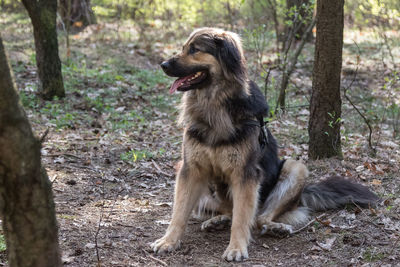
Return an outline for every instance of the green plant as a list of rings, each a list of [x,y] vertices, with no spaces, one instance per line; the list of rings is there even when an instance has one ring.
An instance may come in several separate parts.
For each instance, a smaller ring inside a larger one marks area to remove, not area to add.
[[[144,161],[151,159],[153,159],[162,155],[167,151],[161,147],[158,151],[138,150],[131,150],[127,152],[121,154],[121,159],[125,161],[131,162]]]
[[[131,150],[127,152],[121,154],[121,159],[125,161],[131,161],[135,162],[145,160],[154,158],[155,156],[153,153],[146,150]]]
[[[368,248],[364,251],[363,256],[363,258],[367,261],[369,262],[373,262],[378,261],[383,259],[385,255],[383,253],[379,252],[377,252],[375,248]]]
[[[39,103],[39,99],[37,98],[36,94],[30,92],[20,91],[19,94],[22,105],[26,108],[29,108],[34,109],[38,108]]]
[[[73,127],[73,123],[75,120],[75,115],[71,113],[65,113],[65,114],[58,116],[54,121],[56,125],[57,128],[72,127]]]
[[[6,250],[6,244],[5,239],[3,234],[0,234],[0,252],[2,252]]]

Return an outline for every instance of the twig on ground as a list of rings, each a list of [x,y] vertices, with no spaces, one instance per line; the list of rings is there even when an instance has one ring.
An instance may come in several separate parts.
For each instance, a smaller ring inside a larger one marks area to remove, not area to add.
[[[162,171],[158,164],[153,160],[152,159],[153,166],[162,174],[168,177],[173,177],[174,175],[166,173],[167,172]]]
[[[104,219],[105,198],[105,184],[104,173],[101,173],[102,179],[102,202],[101,207],[100,216],[97,229],[94,237],[96,254],[97,260],[97,267],[101,267],[101,263],[98,245],[98,236],[101,230],[103,220],[108,220],[111,215],[113,211],[114,207],[116,201],[118,196],[124,189],[122,189],[118,192],[115,194],[114,199],[107,217]]]
[[[40,138],[39,140],[41,145],[42,144],[43,144],[47,135],[48,135],[49,131],[50,128],[47,128]]]
[[[316,221],[321,223],[324,224],[321,220],[322,218],[326,216],[326,213],[324,213],[319,216],[314,218],[314,219],[309,222],[304,226],[297,230],[291,233],[294,234],[295,234],[303,230]],[[328,221],[337,216],[338,213],[342,211],[340,210],[336,212],[327,218]]]
[[[82,160],[82,158],[76,155],[68,153],[57,153],[53,154],[49,154],[44,156],[51,157],[56,157],[63,156],[75,158],[81,160]]]
[[[159,259],[154,257],[149,253],[145,250],[143,248],[142,250],[146,255],[147,256],[153,260],[159,263],[164,266],[168,266],[169,265],[165,262]]]
[[[312,220],[307,223],[307,224],[300,228],[292,232],[291,235],[293,235],[302,231],[308,227],[310,225],[316,221],[317,221],[324,217],[325,215],[326,217],[326,213],[321,214],[320,216],[316,217]]]
[[[400,234],[397,239],[394,243],[392,247],[390,253],[389,251],[389,255],[391,255],[396,247],[397,247],[398,242],[399,244],[400,238]]]
[[[102,176],[102,188],[103,186],[102,195],[103,200],[101,206],[100,216],[98,224],[94,238],[95,244],[95,248],[97,260],[97,267],[101,267],[101,263],[99,251],[98,244],[98,236],[101,229],[101,224],[103,220],[104,212],[104,208],[105,202],[104,200],[105,196],[104,175],[103,173]]]
[[[58,178],[58,174],[55,174],[51,180],[50,178],[50,183],[53,184],[56,180]]]
[[[365,221],[373,225],[377,228],[382,230],[386,235],[386,236],[390,236],[388,234],[389,231],[389,233],[391,232],[386,229],[381,227],[377,224],[371,220],[369,218],[368,214],[366,214],[362,208],[357,204],[353,201],[352,200],[352,204],[356,206],[367,218],[367,220],[362,220]]]

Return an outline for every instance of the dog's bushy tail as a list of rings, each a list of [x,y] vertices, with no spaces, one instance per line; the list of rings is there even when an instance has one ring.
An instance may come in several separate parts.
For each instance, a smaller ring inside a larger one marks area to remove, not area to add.
[[[364,208],[376,205],[379,198],[365,186],[355,183],[338,176],[333,176],[323,181],[313,184],[308,185],[305,187],[301,196],[301,202],[303,206],[315,211],[322,211],[339,208],[344,206],[347,204],[355,204]]]

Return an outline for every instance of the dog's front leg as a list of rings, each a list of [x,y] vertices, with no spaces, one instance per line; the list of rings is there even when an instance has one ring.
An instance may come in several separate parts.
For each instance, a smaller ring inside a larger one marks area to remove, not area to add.
[[[247,248],[250,238],[250,229],[254,221],[255,214],[256,214],[258,194],[259,184],[256,180],[241,180],[237,179],[231,186],[233,202],[233,211],[231,233],[230,242],[222,257],[229,261],[239,261],[248,258],[248,253]]]
[[[195,204],[198,200],[203,191],[207,188],[207,182],[201,178],[196,170],[189,171],[185,165],[179,170],[176,182],[175,191],[174,203],[172,217],[170,224],[164,236],[150,245],[154,252],[159,253],[170,252],[179,248],[181,242],[181,238],[186,227],[187,222],[191,212]]]

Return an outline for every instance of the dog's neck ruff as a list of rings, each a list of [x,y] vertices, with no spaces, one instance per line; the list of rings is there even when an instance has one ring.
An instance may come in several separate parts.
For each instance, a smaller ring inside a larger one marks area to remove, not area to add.
[[[190,91],[184,94],[182,103],[181,120],[186,129],[186,132],[189,137],[203,144],[211,146],[230,145],[238,143],[257,133],[257,128],[259,128],[259,142],[262,150],[268,143],[268,135],[263,118],[264,113],[259,111],[252,106],[254,104],[252,98],[246,94],[232,94],[232,90],[226,91],[222,88],[215,87],[206,89]]]

